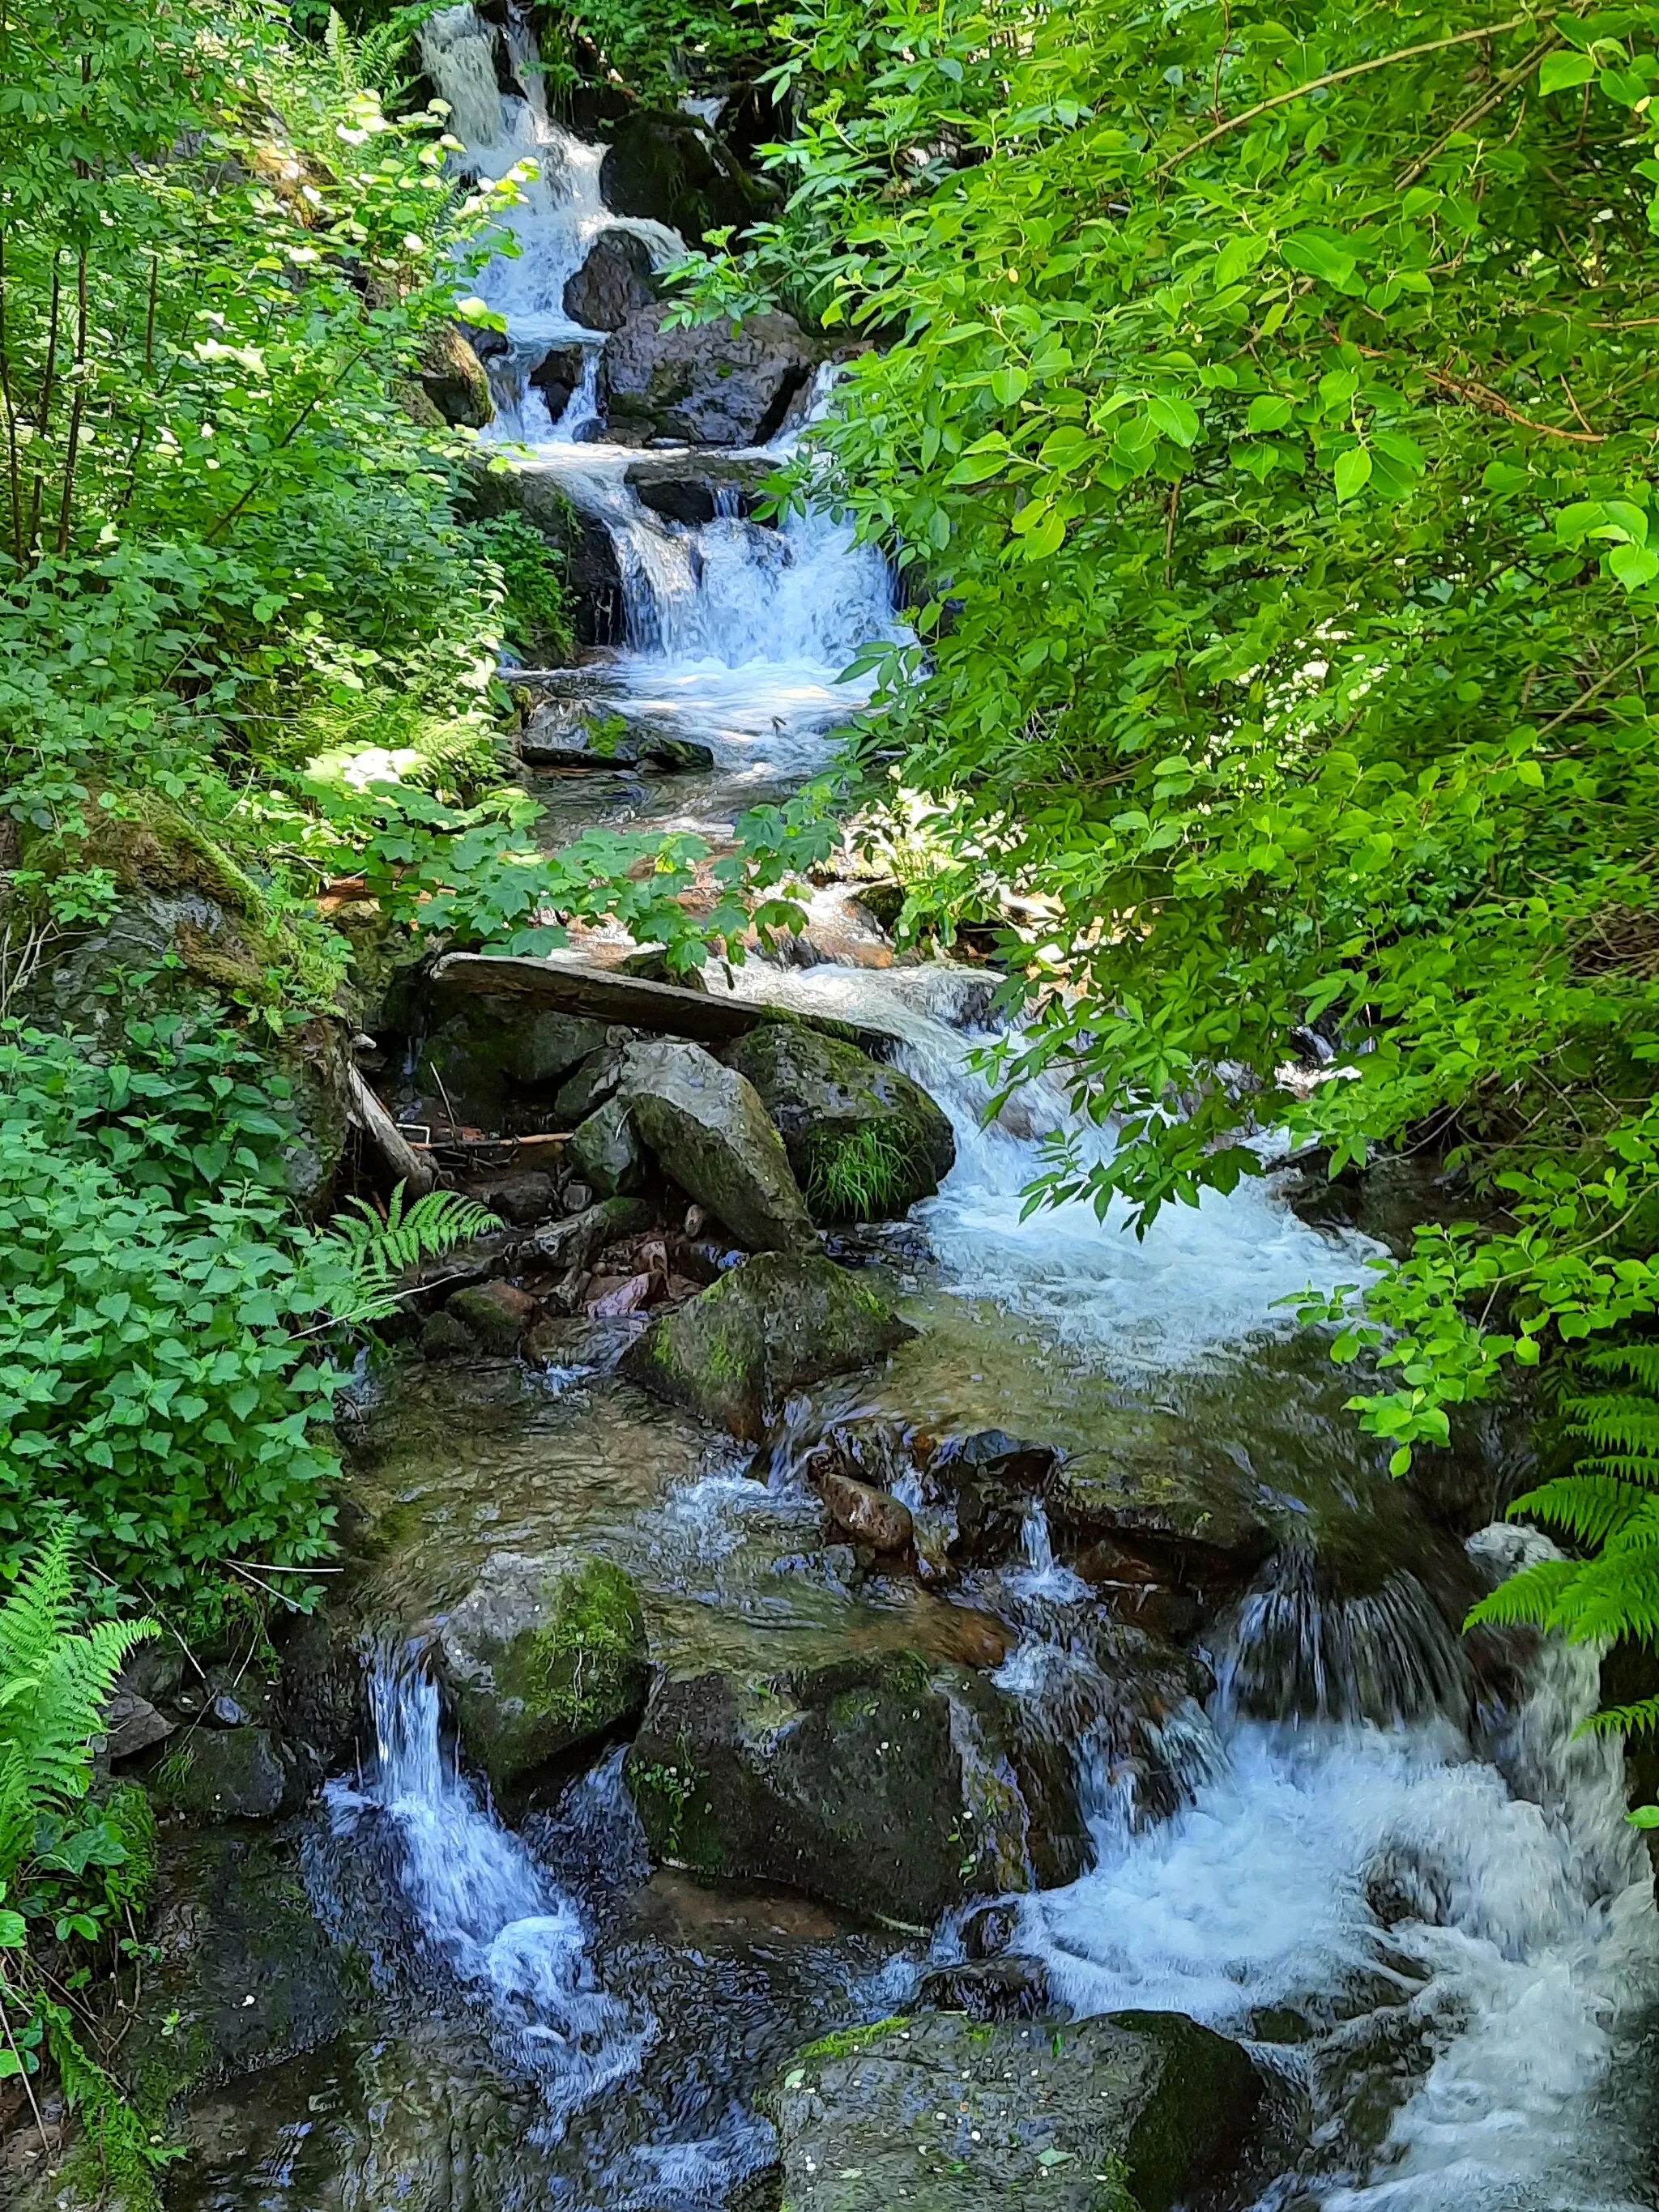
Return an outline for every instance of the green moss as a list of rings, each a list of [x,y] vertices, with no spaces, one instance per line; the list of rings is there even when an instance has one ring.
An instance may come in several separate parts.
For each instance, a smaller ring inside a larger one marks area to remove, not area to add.
[[[910,2027],[907,2016],[895,2015],[866,2026],[836,2032],[811,2044],[797,2054],[797,2064],[823,2064],[855,2054],[887,2038]]]
[[[595,1559],[559,1584],[555,1619],[532,1638],[525,1669],[525,1704],[532,1717],[549,1720],[578,1738],[607,1724],[616,1717],[619,1680],[637,1667],[644,1642],[643,1619],[637,1595],[628,1574],[611,1562]]]

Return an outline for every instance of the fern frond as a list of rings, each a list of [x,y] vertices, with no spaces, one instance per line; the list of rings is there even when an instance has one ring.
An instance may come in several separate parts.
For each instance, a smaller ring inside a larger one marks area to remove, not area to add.
[[[1571,1589],[1579,1571],[1574,1562],[1565,1560],[1541,1561],[1515,1573],[1473,1607],[1466,1619],[1466,1626],[1482,1625],[1548,1626],[1553,1625],[1556,1608],[1564,1593]]]
[[[76,1541],[71,1526],[65,1521],[52,1528],[0,1609],[0,1679],[10,1682],[40,1673],[72,1626],[75,1590],[72,1562]]]
[[[1566,1402],[1563,1409],[1568,1418],[1568,1435],[1576,1442],[1587,1443],[1597,1450],[1659,1458],[1659,1405],[1651,1400],[1610,1393],[1598,1397],[1577,1398]]]
[[[1583,1732],[1592,1734],[1635,1734],[1659,1729],[1659,1695],[1635,1704],[1606,1709],[1594,1715],[1583,1724]]]
[[[336,1318],[351,1325],[386,1318],[396,1308],[396,1282],[408,1269],[501,1227],[500,1218],[478,1202],[451,1191],[434,1191],[409,1204],[405,1186],[400,1183],[390,1196],[384,1218],[363,1199],[353,1199],[337,1218],[333,1238],[348,1254],[356,1291],[343,1308],[336,1301]]]
[[[1622,1376],[1637,1383],[1644,1393],[1659,1399],[1659,1343],[1626,1343],[1602,1348],[1585,1354],[1581,1364],[1585,1369],[1597,1373]]]
[[[1516,1498],[1510,1511],[1528,1515],[1568,1532],[1578,1543],[1601,1544],[1638,1514],[1650,1495],[1639,1487],[1583,1470],[1548,1480]]]

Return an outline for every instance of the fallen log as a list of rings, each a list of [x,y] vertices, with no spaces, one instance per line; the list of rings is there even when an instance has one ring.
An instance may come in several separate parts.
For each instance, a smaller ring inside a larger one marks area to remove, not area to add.
[[[523,997],[575,1017],[717,1043],[732,1041],[767,1021],[790,1018],[784,1010],[747,1000],[658,982],[590,965],[508,956],[454,953],[440,959],[431,975],[434,988],[482,995]]]
[[[434,1189],[438,1177],[434,1164],[414,1150],[356,1065],[348,1068],[349,1116],[380,1154],[395,1181],[404,1182],[411,1199],[423,1195]]]

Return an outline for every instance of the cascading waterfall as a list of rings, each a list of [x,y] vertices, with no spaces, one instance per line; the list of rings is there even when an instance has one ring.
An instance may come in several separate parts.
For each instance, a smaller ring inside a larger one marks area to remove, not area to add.
[[[1550,1641],[1537,1654],[1524,1706],[1496,1741],[1470,1741],[1465,1715],[1428,1717],[1389,1729],[1310,1715],[1292,1724],[1244,1718],[1222,1693],[1209,1723],[1186,1717],[1175,1752],[1189,1802],[1171,1820],[1140,1825],[1126,1817],[1121,1783],[1097,1775],[1084,1794],[1093,1812],[1097,1866],[1073,1886],[1024,1900],[1018,1946],[1043,1960],[1054,1996],[1082,2014],[1129,2007],[1176,2009],[1238,2035],[1265,2034],[1314,2105],[1315,2131],[1304,2172],[1262,2202],[1340,2212],[1628,2212],[1646,2203],[1636,2150],[1611,2125],[1632,2027],[1659,1996],[1659,1933],[1646,1855],[1624,1819],[1622,1761],[1616,1743],[1575,1735],[1598,1698],[1596,1655]],[[1359,1711],[1380,1680],[1401,1668],[1401,1620],[1351,1622],[1342,1655],[1353,1679],[1321,1686],[1327,1710]],[[1223,1681],[1248,1676],[1262,1616],[1247,1606],[1238,1614]],[[1431,1680],[1440,1659],[1432,1649],[1402,1661],[1410,1680]],[[1306,2024],[1290,2049],[1273,2022],[1299,2015]]]
[[[598,1985],[589,1960],[588,1937],[578,1905],[541,1869],[523,1841],[486,1809],[442,1745],[438,1689],[414,1652],[397,1646],[377,1655],[369,1685],[377,1755],[363,1787],[332,1782],[326,1795],[335,1834],[352,1835],[377,1817],[393,1831],[400,1882],[422,1945],[444,1962],[480,2006],[503,2056],[541,2088],[549,2138],[555,2138],[571,2116],[636,2070],[651,2031],[623,2002]]]

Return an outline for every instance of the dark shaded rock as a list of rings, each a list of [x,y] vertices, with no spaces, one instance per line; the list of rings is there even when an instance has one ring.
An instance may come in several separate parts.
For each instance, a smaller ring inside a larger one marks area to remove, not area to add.
[[[119,2051],[120,2072],[143,2112],[161,2115],[188,2093],[268,2067],[331,2042],[344,2027],[354,1993],[361,1994],[368,1978],[355,1955],[335,1946],[313,1913],[292,1846],[265,1835],[221,1834],[181,1837],[163,1846],[161,1893],[166,1901],[146,1932],[156,1955],[145,1970],[142,2002]]]
[[[286,1735],[309,1765],[313,1779],[338,1771],[369,1735],[366,1676],[353,1623],[320,1608],[312,1613],[291,1615],[279,1632],[277,1696]]]
[[[623,1371],[656,1394],[724,1425],[744,1440],[757,1442],[771,1429],[791,1392],[824,1377],[871,1365],[915,1333],[870,1284],[819,1256],[763,1254],[732,1270],[678,1310],[658,1316],[623,1357]]]
[[[1047,1968],[1041,1960],[1006,1953],[988,1960],[972,1960],[927,1973],[918,1987],[913,2009],[959,2013],[977,2022],[1034,2019],[1053,2009]]]
[[[573,1128],[616,1092],[623,1065],[621,1048],[608,1047],[589,1055],[560,1088],[554,1103],[554,1112],[562,1127]]]
[[[637,767],[641,757],[641,747],[621,717],[573,701],[552,699],[538,704],[518,741],[520,755],[527,766],[540,769],[586,768],[602,771]]]
[[[708,773],[716,765],[713,748],[698,741],[669,734],[647,732],[641,734],[642,764],[660,773]]]
[[[581,348],[572,346],[550,349],[530,373],[526,381],[532,388],[540,392],[552,422],[556,423],[580,382],[586,361]]]
[[[629,465],[625,480],[642,503],[667,520],[692,526],[706,525],[724,511],[744,518],[751,517],[773,465],[767,461],[703,452],[686,454],[645,454]]]
[[[536,1299],[508,1282],[497,1280],[459,1290],[447,1302],[446,1312],[461,1322],[487,1351],[498,1356],[510,1356],[537,1311]]]
[[[485,428],[494,418],[495,410],[486,370],[469,337],[453,322],[436,325],[428,339],[422,359],[418,378],[422,388],[447,422],[476,428]]]
[[[918,2212],[1002,2212],[1010,2204],[1036,2212],[1167,2212],[1235,2161],[1254,2131],[1261,2085],[1242,2047],[1176,2014],[1126,2013],[1078,2021],[1042,2021],[977,2025],[959,2013],[912,2015],[828,2038],[798,2054],[762,2094],[761,2106],[780,2131],[786,2200],[793,2212],[892,2212],[901,2202]]]
[[[723,1222],[754,1252],[799,1249],[811,1241],[811,1224],[782,1146],[755,1091],[742,1076],[690,1041],[661,1040],[628,1047],[618,1097],[627,1100],[635,1130],[677,1183]]]
[[[614,427],[630,428],[640,434],[721,447],[761,444],[781,424],[791,401],[810,379],[819,358],[817,348],[789,315],[772,311],[746,319],[734,336],[728,323],[666,327],[667,307],[659,305],[637,311],[613,334],[603,357],[602,377],[607,416]]]
[[[477,1349],[477,1342],[471,1332],[459,1318],[447,1311],[441,1311],[428,1317],[423,1327],[421,1337],[421,1348],[423,1358],[434,1361],[471,1356]]]
[[[606,206],[615,214],[657,219],[679,232],[691,244],[701,244],[710,229],[748,225],[776,204],[775,192],[751,176],[720,138],[693,118],[672,112],[636,109],[618,125],[600,169],[600,187]]]
[[[724,1058],[753,1084],[783,1140],[816,1220],[902,1216],[916,1200],[933,1194],[955,1162],[955,1140],[949,1119],[915,1081],[845,1042],[795,1024],[772,1023],[757,1029],[727,1049]]]
[[[540,1559],[500,1553],[488,1560],[477,1583],[443,1624],[435,1655],[440,1673],[453,1700],[463,1745],[498,1790],[577,1745],[600,1736],[640,1709],[645,1698],[648,1671],[644,1621],[637,1594],[628,1574],[610,1562],[565,1551]]]
[[[878,1553],[900,1553],[908,1551],[912,1539],[912,1518],[908,1507],[886,1492],[838,1472],[827,1474],[818,1486],[833,1524],[855,1544],[864,1544]]]
[[[619,1093],[608,1099],[572,1133],[567,1155],[570,1164],[592,1189],[610,1199],[639,1188],[644,1180],[645,1164],[629,1099]]]
[[[592,331],[614,331],[634,311],[653,303],[657,296],[649,249],[639,237],[624,230],[611,230],[600,234],[580,268],[566,283],[562,301],[566,315]]]
[[[550,471],[510,471],[493,476],[482,460],[469,470],[466,503],[468,514],[481,520],[518,512],[561,554],[567,591],[574,605],[576,641],[584,647],[616,646],[626,643],[625,603],[615,542],[599,518],[576,510]]]
[[[1079,1548],[1102,1538],[1112,1540],[1157,1565],[1167,1577],[1238,1582],[1263,1560],[1273,1548],[1274,1531],[1266,1516],[1237,1484],[1206,1480],[1203,1468],[1188,1469],[1172,1457],[1162,1466],[1140,1455],[1117,1459],[1091,1453],[1057,1464],[1049,1485],[1054,1516],[1069,1542]]]
[[[196,1727],[190,1729],[148,1778],[154,1796],[194,1820],[270,1820],[296,1809],[306,1794],[307,1778],[293,1753],[270,1729],[250,1727],[231,1729]]]
[[[915,1485],[921,1499],[911,1507],[917,1563],[925,1577],[941,1577],[966,1566],[1000,1564],[1019,1553],[1032,1500],[1042,1497],[1059,1458],[1053,1448],[1025,1443],[999,1431],[981,1431],[940,1439],[883,1417],[866,1417],[833,1425],[807,1457],[806,1479],[821,1490],[841,1475],[888,1491],[902,1480]]]
[[[554,1211],[557,1199],[557,1188],[551,1176],[534,1170],[510,1170],[490,1175],[471,1176],[465,1184],[465,1194],[488,1206],[495,1213],[515,1225],[530,1225],[544,1219]]]
[[[437,1084],[461,1121],[484,1127],[497,1126],[514,1097],[548,1091],[606,1041],[605,1025],[547,1008],[531,1012],[520,1002],[484,996],[451,1013],[428,1038],[419,1064],[418,1077]]]
[[[1043,1820],[1027,1803],[1020,1715],[1015,1702],[968,1670],[933,1667],[916,1655],[884,1652],[764,1677],[722,1673],[657,1682],[624,1771],[654,1850],[708,1877],[769,1880],[871,1917],[923,1927],[970,1895],[1029,1887],[1056,1865],[1080,1866],[1085,1853],[1073,1800],[1045,1802]],[[1048,1863],[1033,1867],[1034,1848]]]
[[[606,1245],[644,1225],[647,1216],[640,1201],[624,1195],[608,1198],[566,1219],[545,1226],[521,1248],[520,1256],[525,1264],[559,1273],[591,1267]]]
[[[175,1727],[154,1705],[131,1689],[118,1684],[106,1703],[101,1719],[106,1755],[112,1762],[131,1758],[168,1739]]]

